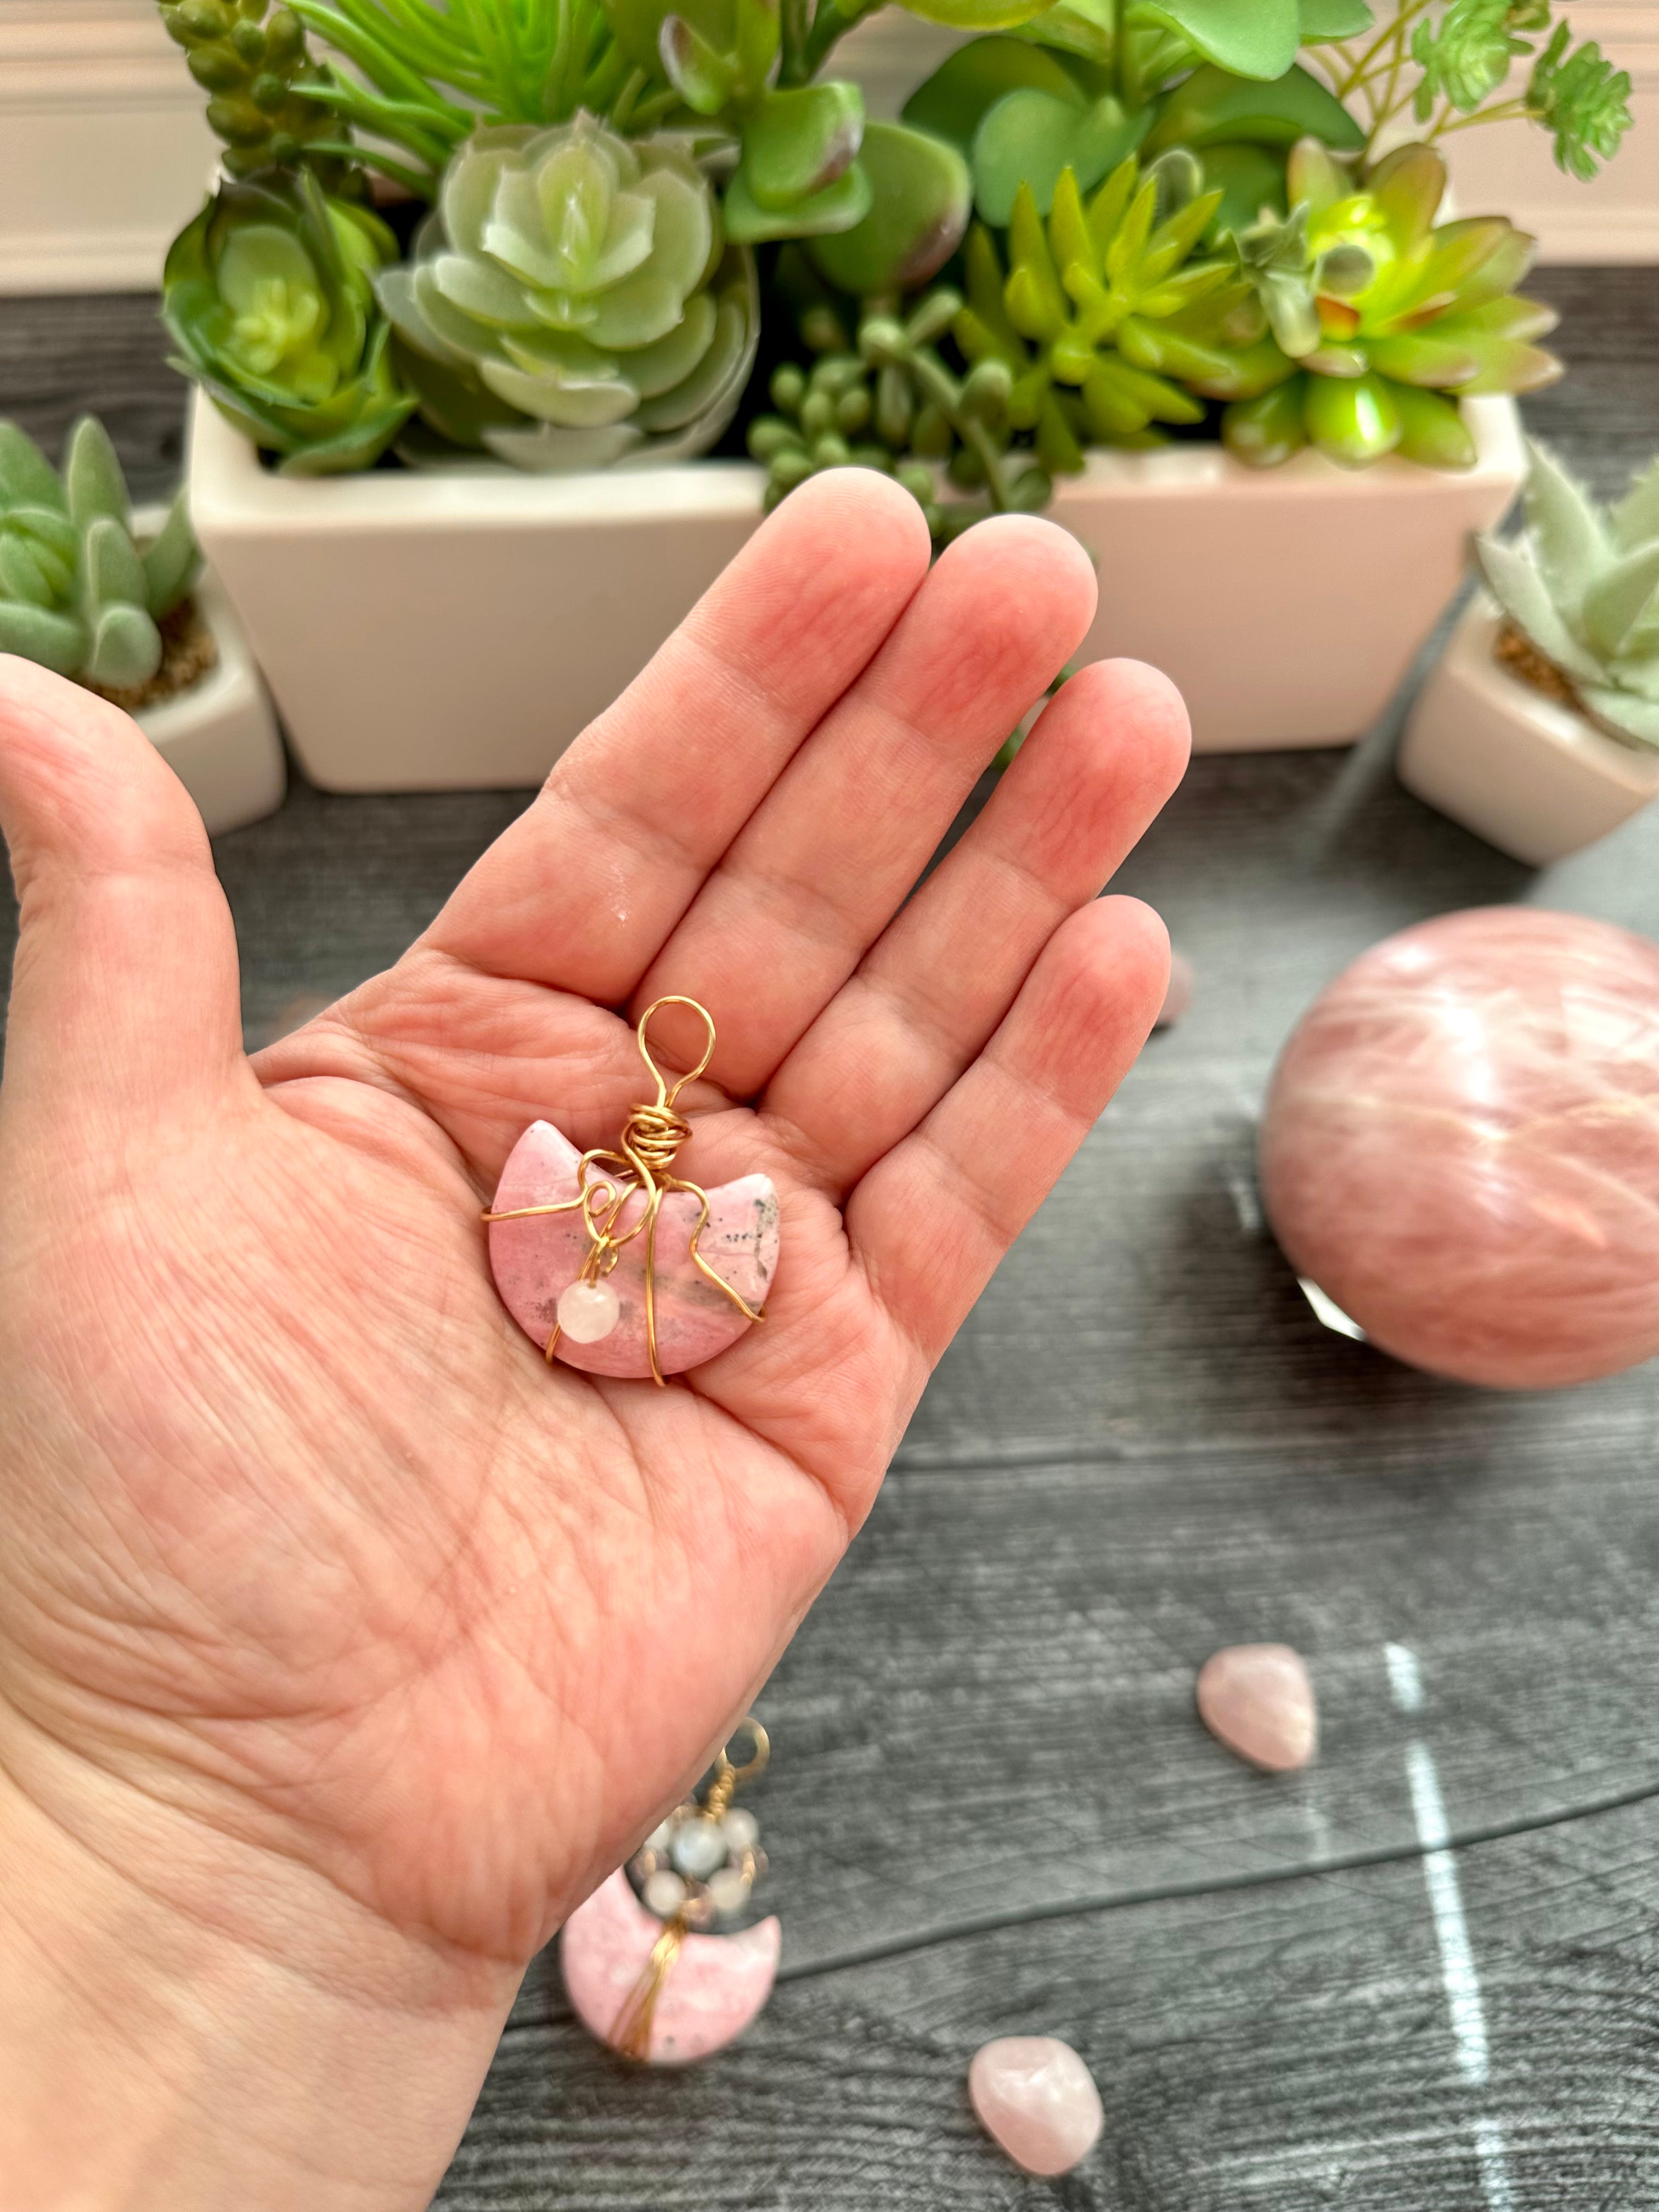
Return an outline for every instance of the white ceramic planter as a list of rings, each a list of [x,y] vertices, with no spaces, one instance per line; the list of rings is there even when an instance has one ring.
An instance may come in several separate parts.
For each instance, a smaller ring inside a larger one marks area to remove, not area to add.
[[[190,496],[198,534],[242,621],[304,772],[324,787],[364,791],[530,784],[634,675],[760,521],[761,471],[738,461],[536,478],[495,469],[431,475],[386,471],[319,481],[286,479],[262,469],[252,448],[198,396],[191,434]],[[1062,483],[1052,513],[1092,550],[1101,568],[1101,610],[1083,654],[1132,653],[1164,667],[1186,694],[1200,750],[1241,750],[1352,742],[1381,712],[1462,574],[1468,532],[1497,521],[1520,483],[1524,461],[1514,405],[1499,398],[1465,403],[1480,457],[1470,471],[1439,474],[1394,460],[1352,474],[1308,452],[1278,471],[1255,472],[1216,447],[1183,445],[1146,454],[1096,453],[1085,477]]]
[[[270,702],[231,606],[210,571],[195,586],[195,598],[214,635],[219,658],[214,669],[185,692],[137,714],[137,723],[189,791],[210,835],[237,829],[271,813],[283,803],[286,787],[286,759]]]
[[[1397,771],[1406,788],[1506,853],[1534,866],[1547,865],[1596,842],[1659,793],[1659,751],[1621,743],[1601,732],[1578,714],[1517,679],[1492,657],[1501,617],[1492,598],[1481,592],[1472,600],[1416,702],[1401,747]]]
[[[214,636],[218,655],[215,667],[188,691],[137,714],[134,718],[189,791],[210,835],[241,827],[276,810],[286,793],[286,759],[270,701],[230,603],[210,568],[195,585],[193,596]],[[133,520],[141,538],[159,531],[167,515],[165,506],[137,508]]]

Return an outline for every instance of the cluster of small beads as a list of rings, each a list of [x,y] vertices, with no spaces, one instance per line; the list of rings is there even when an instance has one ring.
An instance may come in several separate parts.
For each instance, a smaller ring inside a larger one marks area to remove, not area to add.
[[[707,1929],[740,1918],[746,1908],[750,1893],[766,1870],[766,1856],[758,1845],[758,1826],[753,1814],[739,1806],[715,1815],[692,1802],[681,1805],[651,1836],[630,1863],[629,1873],[647,1909],[665,1921],[678,1917],[692,1929]]]

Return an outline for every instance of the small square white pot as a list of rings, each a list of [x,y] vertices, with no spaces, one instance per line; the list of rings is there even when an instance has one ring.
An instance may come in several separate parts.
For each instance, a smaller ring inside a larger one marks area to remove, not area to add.
[[[209,568],[196,583],[193,595],[215,640],[218,657],[215,667],[187,690],[136,714],[137,722],[188,790],[210,836],[244,826],[274,811],[283,802],[286,787],[286,760],[273,708],[236,617],[216,578]],[[141,532],[160,528],[165,509],[142,510],[134,517]]]
[[[1518,679],[1493,658],[1502,617],[1484,591],[1472,599],[1414,706],[1400,750],[1397,774],[1407,789],[1500,849],[1532,866],[1546,866],[1596,842],[1659,794],[1659,750],[1614,740],[1573,710]]]
[[[531,784],[641,666],[760,522],[763,477],[748,463],[717,461],[550,477],[489,467],[455,473],[377,472],[316,481],[276,476],[198,394],[193,408],[189,483],[197,533],[240,617],[305,774],[325,788],[382,790]],[[1277,471],[1253,471],[1214,445],[1178,445],[1146,454],[1094,453],[1083,477],[1060,483],[1052,512],[1092,550],[1101,570],[1100,611],[1080,657],[1130,653],[1164,667],[1186,695],[1200,750],[1258,750],[1352,742],[1378,717],[1462,574],[1468,532],[1496,522],[1517,489],[1525,465],[1513,403],[1494,398],[1464,403],[1480,453],[1471,471],[1438,473],[1395,460],[1350,472],[1308,451]]]

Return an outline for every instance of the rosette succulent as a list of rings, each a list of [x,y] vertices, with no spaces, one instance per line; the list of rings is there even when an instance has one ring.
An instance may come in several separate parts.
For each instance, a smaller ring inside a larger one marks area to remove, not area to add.
[[[1188,380],[1196,390],[1229,400],[1222,434],[1233,452],[1258,465],[1279,463],[1309,441],[1345,465],[1363,466],[1393,451],[1434,466],[1472,465],[1475,445],[1455,404],[1463,395],[1535,391],[1560,374],[1560,363],[1533,342],[1555,326],[1554,310],[1512,292],[1530,266],[1536,242],[1498,216],[1434,223],[1447,179],[1443,161],[1431,148],[1413,143],[1388,155],[1360,180],[1322,145],[1301,141],[1289,165],[1293,212],[1283,226],[1270,219],[1239,239],[1242,270],[1257,291],[1273,337],[1217,378],[1196,372]]]
[[[1659,463],[1650,466],[1612,509],[1603,508],[1542,449],[1533,446],[1524,494],[1525,529],[1518,542],[1478,537],[1475,550],[1483,575],[1510,623],[1564,677],[1583,710],[1605,730],[1626,741],[1659,747]]]
[[[413,409],[390,363],[388,326],[374,302],[374,274],[397,258],[397,241],[368,209],[325,196],[312,174],[302,173],[224,184],[169,249],[163,276],[163,319],[180,352],[173,365],[198,381],[222,413],[258,447],[278,455],[283,473],[316,475],[367,467],[385,449]]]
[[[399,364],[417,393],[423,422],[452,447],[482,449],[526,469],[555,470],[693,455],[712,446],[734,412],[758,343],[758,305],[753,264],[746,249],[724,246],[716,200],[704,176],[674,143],[626,141],[586,114],[545,130],[510,126],[477,132],[453,159],[408,264],[380,272],[376,290],[398,333]]]
[[[125,483],[111,441],[95,418],[84,417],[70,432],[61,477],[17,423],[0,421],[0,650],[20,654],[59,673],[104,689],[125,689],[147,684],[160,666],[164,646],[157,625],[187,594],[201,564],[181,493],[161,532],[141,550],[135,543]]]
[[[1073,171],[1062,171],[1046,223],[1028,186],[1021,186],[1012,210],[1006,270],[988,230],[978,225],[970,235],[966,258],[967,303],[952,326],[957,343],[970,363],[1001,360],[1013,374],[1009,418],[1015,429],[1032,431],[1042,465],[1051,472],[1080,470],[1084,442],[1136,446],[1157,442],[1158,425],[1199,422],[1205,410],[1176,380],[1196,358],[1217,371],[1222,357],[1212,347],[1200,353],[1186,331],[1192,313],[1236,282],[1228,262],[1188,258],[1215,210],[1217,193],[1192,193],[1198,167],[1190,154],[1171,152],[1143,174],[1131,155],[1085,203]]]

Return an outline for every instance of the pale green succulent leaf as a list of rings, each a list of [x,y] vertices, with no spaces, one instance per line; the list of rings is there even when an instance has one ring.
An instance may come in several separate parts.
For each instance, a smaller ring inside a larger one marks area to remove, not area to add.
[[[64,677],[81,674],[85,664],[88,641],[83,623],[73,616],[22,603],[0,599],[0,652],[17,654]]]
[[[1624,498],[1611,509],[1610,526],[1613,543],[1621,550],[1629,550],[1659,539],[1659,459],[1656,459],[1635,477]]]
[[[1287,149],[1305,135],[1339,149],[1357,150],[1364,144],[1364,132],[1334,95],[1308,71],[1296,65],[1272,82],[1255,82],[1212,66],[1199,69],[1156,103],[1157,117],[1143,149],[1149,155],[1179,145],[1202,151],[1213,145],[1248,143]]]
[[[99,517],[106,517],[125,528],[131,521],[131,509],[125,477],[113,445],[104,426],[94,416],[81,417],[70,430],[62,477],[72,520],[83,530]]]
[[[684,388],[714,342],[720,312],[713,297],[706,291],[688,302],[678,326],[654,344],[629,354],[625,363],[628,380],[644,403]],[[737,335],[741,336],[741,321],[738,318]]]
[[[595,428],[625,421],[637,412],[639,392],[615,363],[600,358],[598,368],[587,368],[549,362],[541,372],[532,375],[507,362],[487,359],[479,365],[483,380],[490,391],[531,417],[576,428]]]
[[[60,478],[33,440],[13,421],[0,421],[0,501],[7,506],[25,505],[68,512],[67,496]]]
[[[1632,740],[1646,746],[1659,747],[1659,702],[1641,697],[1611,684],[1580,684],[1578,693],[1585,707],[1597,718]]]
[[[1298,375],[1259,394],[1237,400],[1224,410],[1222,435],[1228,450],[1252,467],[1279,466],[1308,443],[1304,417],[1305,378]]]
[[[1558,464],[1547,448],[1531,442],[1523,498],[1531,556],[1557,605],[1573,610],[1580,609],[1592,584],[1609,568],[1615,554],[1602,519],[1584,489]]]
[[[203,560],[191,520],[186,493],[181,490],[173,501],[161,531],[141,550],[145,581],[145,605],[152,617],[159,620],[181,601],[198,577]]]
[[[1565,369],[1560,359],[1540,348],[1503,339],[1486,338],[1476,342],[1474,349],[1480,362],[1479,374],[1461,389],[1467,397],[1497,393],[1520,394],[1545,389],[1560,379]]]
[[[142,608],[147,600],[147,583],[141,559],[125,527],[111,517],[100,516],[91,523],[85,534],[82,553],[82,585],[89,610],[125,602]]]
[[[1441,392],[1401,382],[1393,390],[1402,427],[1398,451],[1403,458],[1420,465],[1444,469],[1472,468],[1479,457],[1475,441],[1456,403]]]
[[[525,287],[494,261],[481,254],[441,252],[420,266],[422,282],[434,289],[459,314],[500,332],[538,327],[538,319],[527,303]],[[400,289],[394,280],[408,278],[407,270],[387,270],[380,283],[383,306],[388,291]],[[648,234],[641,258],[649,252]]]
[[[912,127],[951,141],[966,153],[986,112],[1010,93],[1022,88],[1036,89],[1079,112],[1085,106],[1085,96],[1072,73],[1051,53],[1028,40],[993,34],[974,40],[957,50],[910,96],[901,111],[901,119]]]
[[[1359,36],[1374,24],[1374,11],[1365,0],[1300,0],[1300,34],[1304,44],[1345,40]]]
[[[1040,214],[1050,210],[1060,173],[1070,169],[1082,191],[1090,191],[1139,144],[1151,119],[1147,109],[1129,115],[1115,98],[1108,94],[1085,106],[1035,87],[1012,90],[987,112],[972,142],[971,159],[975,209],[987,222],[1006,228],[1011,218],[1014,199],[1022,183],[1029,185]]]
[[[908,12],[952,29],[982,32],[1004,30],[1025,23],[1043,14],[1048,0],[904,0]]]
[[[642,444],[643,434],[637,424],[630,421],[583,430],[544,422],[521,428],[490,428],[484,433],[483,442],[492,454],[529,473],[552,473],[616,467]]]
[[[822,191],[781,210],[763,208],[752,198],[741,165],[726,185],[722,210],[726,234],[735,244],[750,245],[781,239],[810,237],[848,229],[869,212],[873,197],[868,176],[860,164],[856,162]]]
[[[1627,649],[1631,635],[1650,609],[1656,590],[1659,590],[1659,541],[1617,556],[1589,581],[1577,606],[1576,628],[1588,646],[1607,659]]]
[[[719,304],[714,330],[696,365],[678,385],[643,398],[638,417],[641,428],[653,436],[676,432],[694,422],[705,422],[716,410],[728,413],[734,407],[752,358],[743,304],[733,297],[726,297]]]
[[[1451,389],[1468,385],[1481,371],[1481,356],[1469,346],[1444,337],[1432,327],[1422,331],[1368,338],[1364,348],[1371,367],[1395,381],[1437,389]]]
[[[1297,0],[1136,0],[1136,19],[1162,25],[1179,33],[1202,59],[1243,78],[1277,79],[1293,65],[1302,33]]]
[[[9,528],[0,531],[0,594],[10,601],[45,608],[54,607],[65,594],[57,576],[49,575],[33,543]]]
[[[1431,148],[1419,143],[1399,148],[1384,157],[1368,175],[1368,189],[1384,215],[1387,231],[1401,251],[1409,251],[1427,238],[1446,188],[1445,161]]]
[[[153,621],[142,606],[128,604],[106,605],[97,616],[82,675],[87,681],[113,689],[125,689],[145,684],[157,672],[162,655],[162,641]]]
[[[1576,681],[1596,681],[1601,674],[1600,661],[1575,636],[1553,600],[1544,578],[1522,548],[1482,533],[1474,540],[1475,556],[1484,580],[1504,612],[1540,652]]]
[[[769,93],[742,127],[742,165],[749,193],[759,206],[775,210],[784,210],[826,189],[848,170],[859,151],[866,124],[863,95],[852,82],[831,82]]]
[[[1393,386],[1385,378],[1370,372],[1359,379],[1340,379],[1315,374],[1308,379],[1304,409],[1304,425],[1310,441],[1330,459],[1346,467],[1369,466],[1394,450],[1403,436],[1403,421]]]
[[[1304,203],[1316,220],[1352,193],[1354,182],[1350,169],[1340,163],[1322,142],[1310,136],[1299,139],[1292,148],[1287,162],[1286,192],[1291,206]]]
[[[965,159],[953,145],[901,125],[877,121],[867,125],[858,158],[873,188],[869,212],[848,230],[814,238],[806,250],[823,275],[843,290],[860,296],[916,288],[931,278],[957,248],[965,233],[972,208],[972,181]]]

